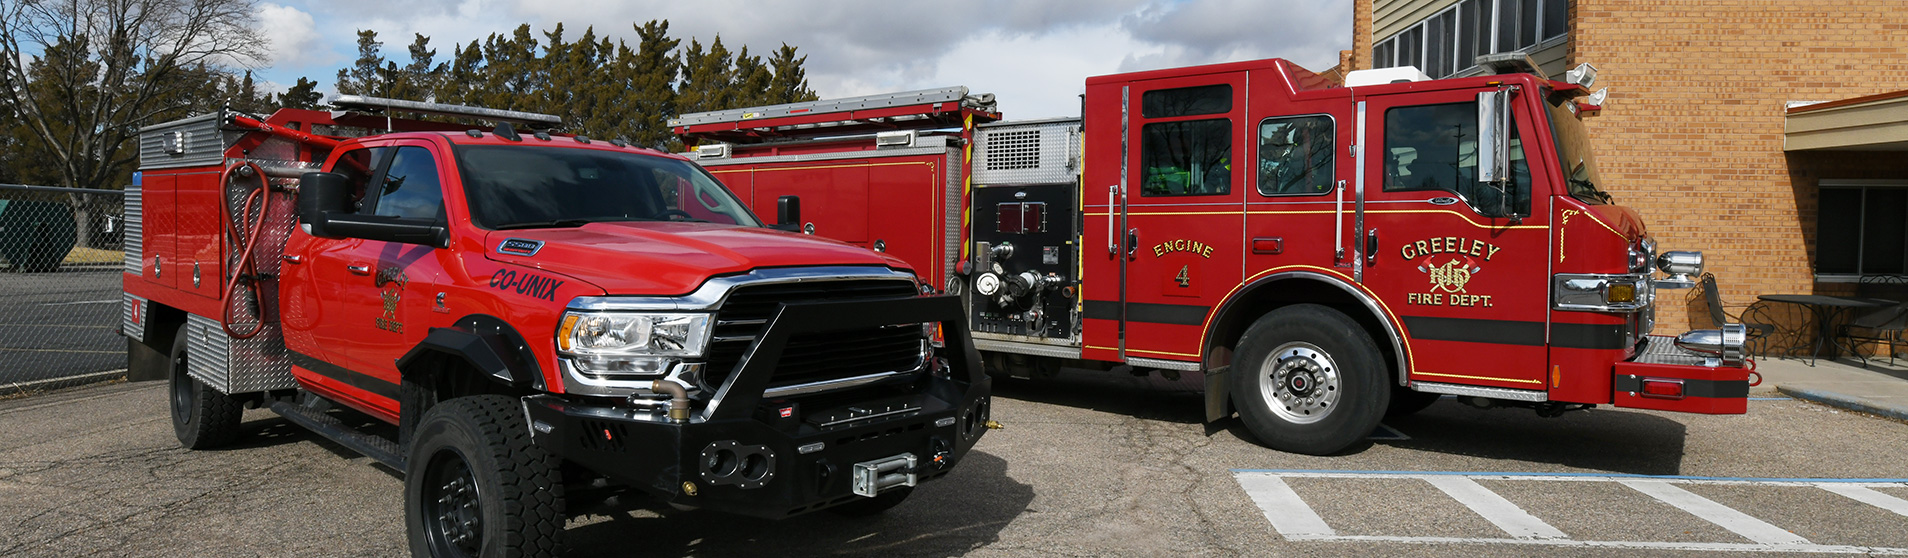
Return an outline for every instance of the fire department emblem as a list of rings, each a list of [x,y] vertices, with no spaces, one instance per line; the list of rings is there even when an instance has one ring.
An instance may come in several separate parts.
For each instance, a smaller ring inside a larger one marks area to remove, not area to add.
[[[376,278],[376,283],[381,289],[380,295],[383,301],[384,311],[383,315],[376,320],[376,327],[395,333],[402,333],[403,324],[398,320],[397,308],[408,280],[400,267],[389,266],[380,269]]]
[[[1419,266],[1419,270],[1426,272],[1430,279],[1432,291],[1442,291],[1448,293],[1461,293],[1473,274],[1481,271],[1481,267],[1471,266],[1467,267],[1462,258],[1453,258],[1442,265],[1436,266],[1430,266],[1428,261],[1425,266]]]

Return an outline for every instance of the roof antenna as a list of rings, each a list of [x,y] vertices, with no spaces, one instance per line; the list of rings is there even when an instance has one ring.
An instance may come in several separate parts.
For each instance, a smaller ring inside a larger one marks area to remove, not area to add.
[[[507,140],[515,142],[522,142],[521,137],[508,122],[500,122],[493,130],[494,134]]]

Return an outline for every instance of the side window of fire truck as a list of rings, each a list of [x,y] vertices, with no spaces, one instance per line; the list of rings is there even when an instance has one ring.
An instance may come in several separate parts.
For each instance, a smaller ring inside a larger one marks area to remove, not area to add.
[[[1436,190],[1452,192],[1468,202],[1479,215],[1490,217],[1504,217],[1503,192],[1496,186],[1476,181],[1477,118],[1475,102],[1458,103],[1391,108],[1385,114],[1384,187],[1385,192]],[[1512,195],[1509,210],[1521,214],[1528,214],[1530,206],[1530,175],[1517,128],[1513,126],[1510,143],[1511,175],[1510,188]]]
[[[349,194],[351,206],[354,212],[361,212],[364,208],[363,204],[372,175],[388,148],[377,147],[350,150],[341,155],[330,172],[344,175],[350,185]]]
[[[1259,130],[1258,192],[1264,196],[1293,195],[1314,195],[1330,192],[1333,186],[1334,124],[1328,115],[1270,118],[1262,121]]]
[[[1232,90],[1230,85],[1221,84],[1147,91],[1142,94],[1141,114],[1144,119],[1177,119],[1161,122],[1147,122],[1141,129],[1141,195],[1147,197],[1167,196],[1222,195],[1230,192],[1232,133],[1230,119],[1182,119],[1189,116],[1228,113],[1232,107]]]
[[[412,146],[403,146],[398,148],[381,182],[375,209],[375,215],[419,219],[437,219],[443,211],[443,199],[437,165],[430,151],[422,147]]]

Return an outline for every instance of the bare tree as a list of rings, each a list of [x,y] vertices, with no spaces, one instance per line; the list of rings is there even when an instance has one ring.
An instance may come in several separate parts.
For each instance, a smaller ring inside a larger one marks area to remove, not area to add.
[[[109,188],[137,156],[137,128],[178,112],[206,86],[206,76],[255,66],[265,57],[261,35],[256,29],[253,0],[0,0],[0,99],[43,146],[57,168],[63,186],[78,188]]]

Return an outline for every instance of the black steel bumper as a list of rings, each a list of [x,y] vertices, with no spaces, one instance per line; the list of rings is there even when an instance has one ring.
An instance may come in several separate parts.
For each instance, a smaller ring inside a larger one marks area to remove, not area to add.
[[[523,398],[535,443],[573,462],[673,504],[767,518],[786,517],[860,499],[852,489],[854,464],[908,454],[916,457],[915,477],[923,482],[947,474],[987,429],[989,383],[980,365],[957,297],[943,296],[861,301],[783,304],[708,406],[697,411],[688,423],[670,423],[660,414],[542,395]],[[790,335],[927,322],[941,322],[945,343],[939,363],[922,373],[888,381],[879,399],[847,401],[831,394],[767,401],[763,397],[782,347]]]

